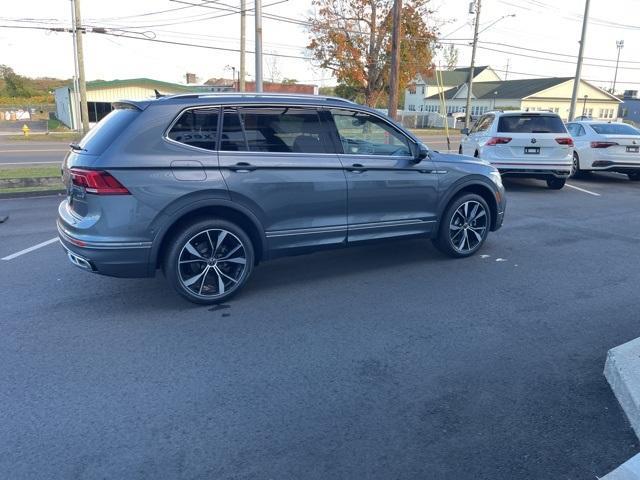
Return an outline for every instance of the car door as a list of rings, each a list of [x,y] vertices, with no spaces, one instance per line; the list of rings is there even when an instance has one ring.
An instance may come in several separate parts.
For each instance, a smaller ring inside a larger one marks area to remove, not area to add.
[[[428,157],[416,162],[413,152],[413,141],[388,121],[377,115],[357,110],[340,108],[331,110],[331,117],[342,150],[339,154],[346,173],[348,194],[348,242],[430,232],[436,224],[436,214],[438,174],[433,163]]]
[[[316,108],[280,105],[228,107],[224,109],[220,143],[219,162],[233,201],[254,212],[263,225],[270,251],[345,242],[347,231],[347,192],[346,179],[332,139]]]

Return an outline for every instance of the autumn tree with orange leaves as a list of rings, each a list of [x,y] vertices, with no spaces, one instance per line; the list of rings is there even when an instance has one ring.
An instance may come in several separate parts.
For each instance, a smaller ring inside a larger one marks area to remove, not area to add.
[[[372,107],[387,97],[391,58],[391,41],[393,0],[313,0],[313,4],[316,9],[316,17],[309,18],[311,43],[307,47],[320,67],[330,70],[339,83],[355,93],[362,95],[366,104]],[[428,7],[429,0],[405,0],[401,17],[400,76],[400,92],[419,74],[428,75],[432,69],[432,50],[435,44],[435,34],[424,20],[432,13]]]

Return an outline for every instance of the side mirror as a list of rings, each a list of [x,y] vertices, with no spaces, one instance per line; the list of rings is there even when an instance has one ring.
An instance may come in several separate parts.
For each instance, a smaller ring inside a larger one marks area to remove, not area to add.
[[[462,129],[461,128],[460,133],[463,135],[469,135],[470,131],[468,127],[467,129],[466,127]]]
[[[425,145],[421,143],[417,144],[417,150],[416,154],[414,158],[415,162],[417,163],[428,157],[430,152],[429,148]]]

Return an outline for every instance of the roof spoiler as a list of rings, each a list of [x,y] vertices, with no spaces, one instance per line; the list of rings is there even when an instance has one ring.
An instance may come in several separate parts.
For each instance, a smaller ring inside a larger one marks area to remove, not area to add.
[[[116,102],[112,104],[114,109],[125,109],[130,108],[136,109],[142,111],[148,106],[150,102],[146,101],[121,100]]]

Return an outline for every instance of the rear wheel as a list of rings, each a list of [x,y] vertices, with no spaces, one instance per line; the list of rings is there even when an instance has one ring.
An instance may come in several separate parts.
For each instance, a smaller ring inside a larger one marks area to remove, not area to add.
[[[201,304],[215,304],[229,299],[243,287],[250,275],[254,264],[254,249],[248,235],[237,225],[222,219],[201,219],[184,228],[171,239],[169,248],[164,259],[164,271],[168,280],[177,292],[191,302]]]
[[[549,189],[555,190],[559,190],[563,188],[566,182],[566,179],[562,178],[551,177],[546,180],[547,185]]]
[[[472,255],[480,249],[488,235],[491,223],[491,212],[486,202],[481,196],[474,194],[466,194],[456,198],[449,204],[442,218],[438,236],[434,241],[435,246],[444,253],[453,257],[467,257]]]
[[[632,173],[627,175],[631,181],[640,181],[640,173]]]
[[[573,155],[573,160],[571,176],[576,177],[580,176],[582,172],[581,172],[578,153],[574,152]]]

